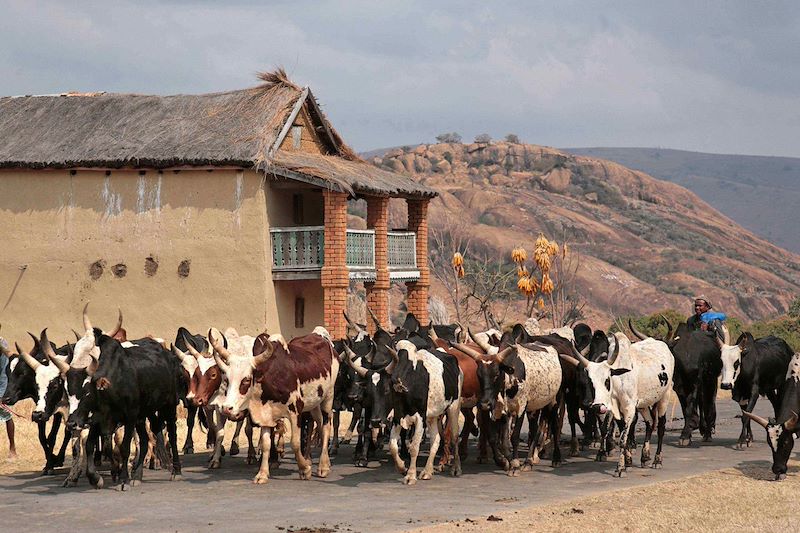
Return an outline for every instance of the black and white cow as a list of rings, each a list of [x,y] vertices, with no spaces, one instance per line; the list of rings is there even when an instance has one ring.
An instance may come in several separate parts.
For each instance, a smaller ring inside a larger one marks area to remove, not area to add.
[[[800,433],[800,425],[798,421],[800,410],[800,353],[795,353],[788,368],[785,380],[780,392],[780,406],[775,417],[768,420],[748,412],[743,412],[744,416],[760,424],[766,430],[768,443],[772,452],[773,460],[772,471],[775,475],[775,480],[780,481],[786,479],[788,460],[793,448],[794,440]]]
[[[404,475],[403,484],[415,484],[418,478],[416,465],[425,427],[430,431],[430,447],[428,460],[420,478],[428,481],[433,475],[436,454],[443,435],[443,416],[447,418],[452,434],[458,434],[458,421],[460,410],[460,399],[463,377],[456,358],[442,351],[430,351],[417,348],[413,342],[401,339],[394,349],[387,347],[394,360],[391,364],[377,372],[368,370],[359,365],[358,361],[352,363],[359,374],[368,378],[374,386],[384,385],[383,389],[375,392],[379,399],[387,400],[393,411],[390,439],[390,451],[397,471]],[[414,431],[408,446],[410,457],[408,468],[400,455],[400,438],[402,429]],[[452,473],[457,477],[462,473],[458,446],[454,448]],[[382,417],[381,409],[372,412],[372,417]],[[348,361],[356,355],[348,350]]]
[[[734,346],[720,340],[722,363],[722,389],[731,390],[732,399],[738,403],[743,412],[752,412],[760,395],[765,395],[770,401],[777,417],[779,406],[778,391],[783,384],[793,352],[786,342],[774,335],[755,340],[749,332],[741,333]],[[738,447],[748,446],[752,440],[752,434],[749,418],[742,416],[742,429],[738,442]]]
[[[665,343],[651,338],[632,344],[623,333],[615,333],[615,349],[606,361],[592,363],[575,349],[574,357],[560,356],[575,365],[579,364],[587,369],[593,394],[593,407],[600,415],[610,411],[615,419],[622,422],[619,445],[621,451],[616,471],[618,476],[624,476],[627,462],[630,456],[628,433],[633,430],[634,419],[638,411],[646,423],[646,433],[641,459],[643,467],[650,461],[650,441],[655,420],[658,424],[658,445],[652,467],[662,466],[662,449],[666,423],[666,414],[674,369],[674,357]]]

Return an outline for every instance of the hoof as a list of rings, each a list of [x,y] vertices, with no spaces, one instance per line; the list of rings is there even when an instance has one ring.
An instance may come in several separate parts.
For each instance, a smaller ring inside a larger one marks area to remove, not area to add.
[[[121,482],[114,486],[115,490],[119,492],[123,492],[128,488],[129,483],[123,482]]]
[[[617,477],[621,478],[626,477],[626,471],[623,469],[618,469],[615,473],[616,477]]]
[[[460,466],[457,466],[453,468],[452,473],[453,477],[460,477],[462,474],[462,470]]]
[[[782,474],[776,474],[775,479],[775,481],[784,481],[787,477],[788,476],[784,473],[780,473]]]
[[[247,459],[246,462],[248,465],[256,464],[257,460],[256,454],[254,453],[248,453]]]
[[[321,478],[326,478],[329,476],[330,470],[331,469],[318,469],[317,474],[318,477]]]
[[[299,471],[300,478],[303,480],[310,480],[312,476],[312,470],[311,466],[308,466],[308,467]]]
[[[71,479],[67,479],[66,478],[62,484],[62,488],[68,488],[75,487],[77,484],[77,479]]]
[[[368,462],[366,458],[359,458],[361,459],[357,459],[354,463],[355,466],[365,468],[368,466]],[[404,473],[405,469],[404,470],[402,473]]]
[[[210,469],[219,469],[220,467],[221,462],[222,461],[213,459],[209,462],[208,467]]]
[[[691,446],[691,438],[681,438],[679,441],[678,446],[681,447],[687,447]]]
[[[338,448],[336,447],[331,447],[329,451],[329,455],[330,457],[334,457],[338,456]]]
[[[528,462],[526,462],[521,466],[520,470],[523,472],[528,472],[532,470],[532,463]]]
[[[132,479],[130,482],[130,486],[133,487],[135,487],[141,484],[141,480],[137,479]]]
[[[708,434],[704,435],[702,439],[702,442],[712,442],[712,436],[709,432]]]
[[[595,462],[604,462],[607,458],[607,454],[603,453],[598,453],[595,458]]]
[[[173,473],[170,477],[170,481],[182,481],[182,475],[179,473]]]
[[[235,456],[239,454],[239,448],[238,443],[234,442],[233,441],[231,445],[230,448],[230,454],[231,456]]]
[[[255,484],[261,485],[263,484],[267,484],[269,480],[268,476],[266,475],[259,474],[254,477],[253,482]]]
[[[432,472],[427,471],[423,471],[420,477],[420,479],[425,480],[430,480],[432,477]]]
[[[183,450],[183,454],[186,455],[190,455],[194,454],[194,450],[193,447],[188,447]]]
[[[407,476],[403,478],[403,484],[408,485],[415,485],[418,479],[410,477]]]
[[[551,462],[551,466],[552,468],[556,468],[562,465],[563,463],[562,461],[558,460],[554,460],[552,461]]]

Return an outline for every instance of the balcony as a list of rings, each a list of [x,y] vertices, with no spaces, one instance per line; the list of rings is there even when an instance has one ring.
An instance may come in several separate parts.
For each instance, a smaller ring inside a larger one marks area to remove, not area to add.
[[[273,262],[272,267],[273,279],[280,280],[313,279],[319,278],[324,261],[324,226],[319,226],[271,228],[271,234]],[[346,262],[350,272],[350,278],[365,281],[375,281],[375,230],[360,230],[348,229],[346,239]],[[416,260],[416,234],[408,231],[389,231],[388,236],[388,262],[391,280],[404,281],[412,281],[419,278]]]

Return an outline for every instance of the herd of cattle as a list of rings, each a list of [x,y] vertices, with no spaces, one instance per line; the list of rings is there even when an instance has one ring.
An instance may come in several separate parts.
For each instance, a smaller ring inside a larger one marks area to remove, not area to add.
[[[113,480],[121,490],[141,480],[148,452],[177,479],[182,474],[176,425],[178,402],[186,405],[188,430],[182,453],[193,453],[192,430],[196,418],[208,431],[208,445],[214,448],[208,468],[220,468],[226,422],[236,423],[235,437],[244,426],[248,442],[247,464],[261,462],[254,483],[267,483],[270,466],[280,460],[287,430],[302,480],[312,477],[311,448],[321,447],[316,475],[326,478],[339,445],[339,414],[345,410],[354,413],[344,439],[358,433],[353,460],[359,467],[376,458],[387,437],[391,460],[407,485],[417,482],[417,458],[426,434],[430,452],[419,478],[430,479],[436,470],[449,470],[458,477],[470,436],[477,436],[479,460],[487,460],[490,451],[496,464],[513,476],[537,463],[547,447],[554,467],[562,461],[559,443],[565,413],[571,430],[570,455],[579,453],[578,427],[585,443],[598,447],[596,460],[604,460],[617,444],[620,451],[615,473],[623,477],[637,445],[634,430],[640,415],[645,427],[641,466],[661,467],[667,409],[672,389],[677,393],[685,417],[679,445],[689,446],[693,432],[698,429],[704,441],[711,441],[715,428],[715,401],[719,379],[744,412],[739,446],[750,445],[752,420],[766,428],[776,479],[784,479],[795,435],[800,431],[800,359],[781,338],[756,339],[746,332],[734,343],[681,324],[661,339],[644,336],[628,323],[636,343],[620,332],[608,334],[584,324],[543,331],[533,321],[502,332],[493,329],[475,334],[457,324],[424,326],[411,314],[395,332],[384,330],[372,314],[374,334],[348,318],[348,338],[333,340],[323,327],[288,342],[279,334],[240,335],[230,327],[223,333],[213,327],[203,336],[180,327],[172,343],[150,336],[129,342],[120,314],[116,327],[108,333],[91,325],[86,306],[83,313],[84,334],[58,348],[43,330],[30,351],[15,342],[16,352],[0,337],[0,348],[11,360],[7,368],[9,383],[1,404],[9,406],[29,397],[37,404],[32,414],[46,458],[45,475],[64,464],[67,445],[72,441],[73,464],[63,486],[75,485],[83,472],[94,487],[104,486],[98,467],[108,459]],[[750,413],[762,394],[771,401],[776,415],[768,420]],[[522,462],[517,455],[523,421],[528,420],[528,453]],[[658,433],[655,454],[651,456],[650,441],[654,429]],[[134,435],[139,440],[131,467],[129,462]],[[253,445],[253,428],[260,428],[260,441]],[[59,447],[55,444],[63,423],[65,436]],[[239,453],[235,438],[229,453]]]

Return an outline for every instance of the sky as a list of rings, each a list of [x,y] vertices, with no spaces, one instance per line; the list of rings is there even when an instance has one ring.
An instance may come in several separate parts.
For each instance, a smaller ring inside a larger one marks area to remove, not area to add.
[[[343,138],[357,150],[431,142],[442,132],[458,131],[467,141],[484,132],[497,139],[514,132],[525,142],[560,147],[617,146],[659,147],[721,153],[800,156],[800,11],[794,2],[710,1],[697,2],[555,1],[349,1],[333,2],[230,0],[216,2],[199,0],[80,1],[0,0],[0,95],[40,94],[98,90],[158,94],[213,92],[254,86],[257,72],[283,66],[298,85],[309,85]]]

